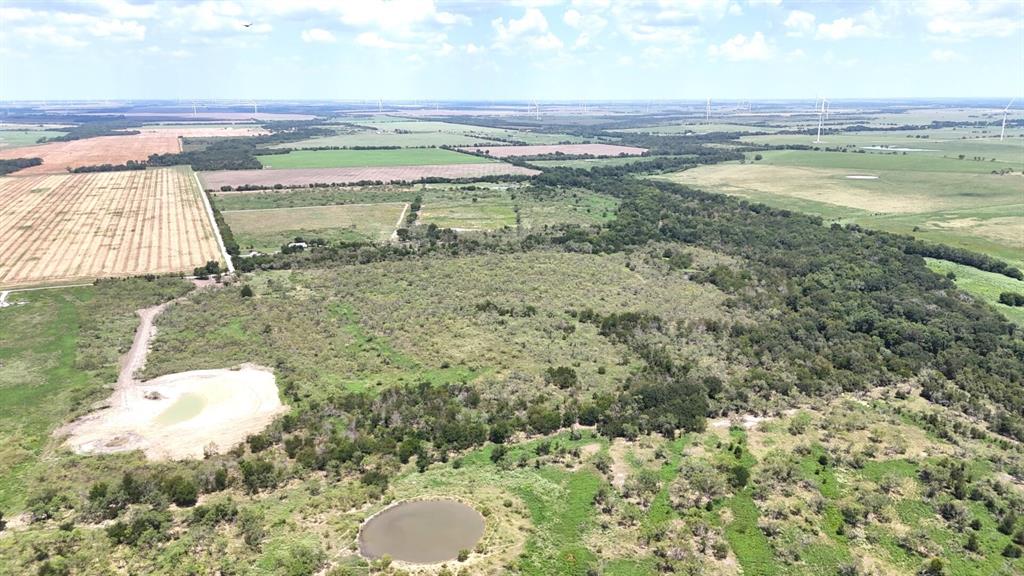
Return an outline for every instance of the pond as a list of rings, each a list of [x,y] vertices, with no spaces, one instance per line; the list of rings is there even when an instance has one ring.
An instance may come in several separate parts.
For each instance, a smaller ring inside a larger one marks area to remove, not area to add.
[[[365,557],[373,559],[387,555],[395,560],[423,564],[443,562],[456,559],[460,550],[472,550],[484,533],[484,517],[471,507],[460,502],[449,500],[425,500],[404,502],[386,509],[368,520],[362,528],[359,537],[360,552]]]
[[[156,419],[156,424],[163,426],[168,426],[189,420],[200,414],[205,406],[206,402],[200,395],[191,393],[184,393],[174,403],[160,414]]]

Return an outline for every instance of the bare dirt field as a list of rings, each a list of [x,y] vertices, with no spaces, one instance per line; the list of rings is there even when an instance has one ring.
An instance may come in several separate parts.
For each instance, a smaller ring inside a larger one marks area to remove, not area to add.
[[[317,183],[353,183],[363,181],[376,181],[387,182],[404,181],[413,182],[425,178],[471,178],[484,176],[509,174],[532,176],[540,172],[504,163],[489,162],[476,164],[429,165],[417,166],[391,166],[347,168],[253,170],[202,172],[200,178],[204,187],[211,190],[218,190],[223,186],[257,185],[270,187],[279,184],[286,186],[301,186]]]
[[[17,171],[17,176],[66,173],[68,168],[108,164],[123,164],[130,160],[137,161],[147,160],[151,154],[177,153],[181,150],[177,134],[166,132],[119,136],[105,136],[66,142],[53,142],[34,146],[29,150],[16,149],[0,150],[0,159],[7,159],[25,157],[38,157],[42,159],[42,164]]]
[[[149,126],[137,129],[143,134],[152,134],[179,137],[231,137],[264,135],[270,132],[258,126],[237,126],[223,125],[207,126],[197,125],[195,126]]]
[[[191,171],[186,168],[162,168],[143,171],[137,171],[0,178],[0,287],[14,287],[92,279],[98,277],[185,272],[208,261],[221,259],[216,237]]]
[[[496,158],[518,157],[546,155],[561,153],[567,155],[582,155],[587,154],[597,156],[643,155],[648,149],[635,147],[601,144],[563,144],[559,145],[502,146],[484,147],[475,147],[459,148],[463,151],[483,153]]]

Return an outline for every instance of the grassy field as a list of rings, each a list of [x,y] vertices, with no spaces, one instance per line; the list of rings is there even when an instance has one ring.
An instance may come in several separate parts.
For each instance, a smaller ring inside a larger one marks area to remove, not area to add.
[[[816,214],[831,222],[852,223],[980,251],[1019,265],[1024,264],[1024,180],[1019,174],[995,175],[988,173],[992,163],[928,156],[802,151],[763,152],[763,161],[712,165],[659,177],[707,190],[737,195],[778,207]],[[850,179],[850,175],[874,176],[870,179]]]
[[[476,144],[494,142],[483,138],[472,136],[457,132],[435,131],[421,131],[404,133],[382,130],[366,130],[356,132],[346,133],[277,145],[276,148],[286,148],[343,147],[371,147],[396,146],[405,147],[444,146],[468,146]]]
[[[876,146],[915,149],[907,152],[906,157],[951,160],[957,160],[946,168],[955,171],[988,172],[1005,168],[1012,168],[1018,172],[1023,168],[1021,159],[1024,154],[1024,138],[1019,137],[1020,130],[1008,130],[1008,138],[1002,141],[998,140],[998,127],[994,133],[981,129],[959,128],[947,128],[909,131],[863,132],[851,132],[823,135],[823,143],[815,145],[811,135],[764,135],[743,137],[742,141],[764,144],[786,145],[791,144],[814,145],[820,147],[846,147],[856,149]],[[965,160],[959,160],[960,153],[965,156]],[[885,151],[868,150],[877,153]],[[979,156],[982,160],[973,160]],[[899,157],[904,158],[901,151]]]
[[[36,144],[39,138],[52,138],[62,136],[66,134],[65,132],[46,130],[9,130],[5,129],[0,131],[0,148],[15,148],[31,146]]]
[[[163,279],[152,282],[132,279],[101,282],[96,286],[11,293],[8,299],[16,305],[0,309],[0,402],[5,408],[0,412],[0,459],[5,463],[0,469],[0,512],[23,509],[25,496],[34,486],[35,476],[69,464],[56,462],[53,456],[58,448],[52,432],[72,417],[83,414],[91,403],[106,396],[116,378],[119,355],[127,349],[138,322],[133,310],[183,294],[191,287],[187,282],[177,279]]]
[[[263,252],[273,252],[296,237],[319,238],[330,241],[345,240],[361,240],[384,241],[392,234],[405,207],[406,203],[380,203],[376,204],[355,204],[285,208],[272,208],[222,212],[242,249],[251,249]]]
[[[1024,308],[1007,306],[998,302],[1000,294],[1004,292],[1012,292],[1024,294],[1024,281],[1017,280],[998,274],[982,271],[975,268],[946,261],[927,258],[928,266],[934,271],[944,275],[951,272],[955,275],[955,282],[959,288],[985,301],[994,307],[1010,320],[1024,327]]]
[[[418,223],[424,225],[434,224],[440,227],[454,228],[460,230],[489,230],[520,225],[527,229],[556,224],[592,224],[604,222],[613,218],[618,201],[613,198],[583,191],[552,198],[537,199],[514,189],[509,190],[441,191],[425,193]]]
[[[330,187],[237,193],[214,193],[216,205],[220,210],[244,210],[351,204],[369,204],[383,202],[411,202],[423,187],[397,186],[384,185],[371,187]]]
[[[354,123],[387,132],[405,131],[416,133],[438,132],[443,133],[457,134],[472,138],[486,139],[511,140],[528,144],[555,144],[568,142],[575,143],[586,141],[582,138],[567,134],[534,132],[526,130],[513,130],[491,127],[444,122],[411,120],[394,117],[385,117],[367,121],[352,120]]]
[[[426,148],[424,149],[390,150],[335,150],[297,151],[286,154],[258,156],[265,169],[341,168],[383,166],[408,166],[487,163],[493,160],[442,149]]]

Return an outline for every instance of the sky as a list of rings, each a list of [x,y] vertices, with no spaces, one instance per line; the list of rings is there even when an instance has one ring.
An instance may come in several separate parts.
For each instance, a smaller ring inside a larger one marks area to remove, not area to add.
[[[780,0],[525,0],[507,2],[422,0],[251,0],[180,2],[133,0],[30,1],[0,0],[0,100],[134,99],[477,100],[594,100],[871,98],[1024,96],[1024,0],[870,0],[841,2]]]

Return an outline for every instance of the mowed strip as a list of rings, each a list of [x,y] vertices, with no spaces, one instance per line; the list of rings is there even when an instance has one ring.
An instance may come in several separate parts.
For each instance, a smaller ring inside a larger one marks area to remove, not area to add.
[[[7,159],[23,157],[37,157],[42,159],[42,164],[17,171],[18,176],[64,173],[70,168],[108,164],[116,165],[123,164],[130,160],[137,161],[147,160],[151,154],[176,153],[181,151],[177,134],[169,133],[147,133],[119,136],[105,136],[65,142],[54,142],[33,146],[30,150],[10,149],[0,150],[0,159]]]
[[[486,162],[471,164],[454,164],[419,166],[384,166],[353,168],[332,168],[277,170],[247,170],[204,172],[199,175],[205,189],[219,190],[223,187],[254,186],[271,187],[278,184],[285,186],[307,186],[311,184],[348,184],[362,182],[416,182],[426,178],[475,178],[498,175],[510,175],[533,176],[541,172],[501,162]]]
[[[520,157],[551,155],[559,153],[567,155],[618,156],[624,155],[631,156],[638,156],[646,153],[648,149],[635,147],[605,144],[562,144],[558,145],[503,146],[459,148],[463,151],[481,153],[497,158]]]
[[[367,239],[375,241],[383,241],[389,238],[396,227],[407,205],[400,203],[355,204],[229,211],[221,212],[241,245],[263,251],[274,250],[297,236],[315,236],[330,240],[343,239]]]
[[[417,148],[411,149],[359,150],[305,150],[282,154],[256,156],[265,169],[341,168],[385,166],[412,166],[458,164],[475,164],[489,161],[475,156],[438,148]]]
[[[0,201],[4,208],[0,216],[0,287],[12,287],[90,279],[101,277],[188,272],[210,260],[221,260],[215,236],[190,170],[186,168],[164,168],[144,171],[50,175],[0,178]]]

